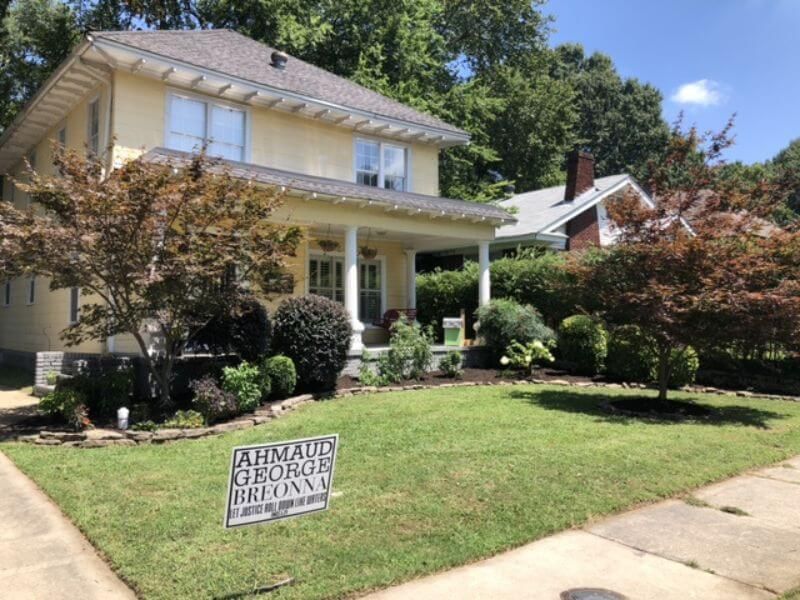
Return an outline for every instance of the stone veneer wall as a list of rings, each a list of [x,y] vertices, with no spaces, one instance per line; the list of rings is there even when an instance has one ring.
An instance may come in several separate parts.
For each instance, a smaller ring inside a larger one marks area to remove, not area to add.
[[[437,345],[433,347],[433,362],[431,370],[437,370],[440,361],[448,354],[453,351],[459,351],[462,355],[463,367],[468,368],[486,368],[488,361],[488,355],[486,350],[483,346],[469,347],[452,347]],[[362,353],[348,355],[347,363],[341,375],[357,376],[362,362]],[[377,361],[378,356],[388,351],[388,347],[374,350],[367,348],[369,356],[368,363],[373,363]]]

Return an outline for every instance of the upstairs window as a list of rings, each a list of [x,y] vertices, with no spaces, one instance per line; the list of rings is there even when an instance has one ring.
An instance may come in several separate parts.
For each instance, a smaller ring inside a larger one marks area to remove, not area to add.
[[[356,139],[356,183],[400,191],[407,191],[407,151],[404,147],[381,142],[362,139]]]
[[[246,129],[246,112],[226,105],[172,93],[169,99],[168,129],[166,143],[169,148],[190,152],[197,152],[206,144],[210,155],[237,161],[245,161]]]
[[[99,97],[88,104],[88,123],[87,142],[90,153],[95,156],[99,154],[100,148],[100,126],[99,122],[100,118],[99,103]]]

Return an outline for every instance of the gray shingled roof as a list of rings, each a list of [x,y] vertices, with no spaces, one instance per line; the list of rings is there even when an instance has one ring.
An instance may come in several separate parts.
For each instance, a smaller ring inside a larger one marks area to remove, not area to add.
[[[106,40],[182,62],[263,85],[374,114],[465,136],[465,132],[433,116],[421,112],[294,57],[290,57],[284,70],[270,66],[273,48],[231,30],[214,30],[162,31],[99,31],[91,34],[98,40]]]
[[[551,228],[560,220],[575,211],[580,212],[580,208],[592,205],[598,197],[603,195],[615,186],[627,180],[632,181],[629,175],[621,174],[596,179],[593,187],[584,192],[572,201],[564,202],[565,185],[552,187],[519,194],[499,203],[502,208],[509,209],[516,209],[517,223],[499,228],[496,238],[498,239],[536,234],[552,233]]]
[[[515,221],[514,217],[497,206],[407,192],[402,192],[334,179],[281,170],[248,163],[226,160],[214,159],[230,171],[234,177],[253,181],[267,185],[284,186],[288,189],[328,196],[367,200],[386,206],[396,206],[398,210],[417,210],[427,213],[434,213],[471,218],[499,220],[511,223]],[[171,163],[177,165],[186,164],[192,158],[190,153],[158,147],[147,152],[144,159],[157,164]]]

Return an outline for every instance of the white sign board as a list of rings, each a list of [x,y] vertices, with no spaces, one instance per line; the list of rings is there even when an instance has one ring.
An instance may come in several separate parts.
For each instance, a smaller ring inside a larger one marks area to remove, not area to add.
[[[260,445],[237,447],[233,449],[224,524],[225,529],[274,521],[327,510],[333,479],[338,438],[338,434],[326,436]]]

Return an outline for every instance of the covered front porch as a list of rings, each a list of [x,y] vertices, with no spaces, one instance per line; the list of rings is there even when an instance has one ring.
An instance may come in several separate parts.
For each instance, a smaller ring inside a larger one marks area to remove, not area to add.
[[[424,320],[425,307],[417,305],[416,284],[416,254],[455,244],[474,245],[479,257],[480,272],[479,305],[487,303],[491,296],[489,270],[489,240],[469,240],[459,237],[432,236],[365,225],[316,224],[308,226],[306,239],[290,265],[295,295],[312,293],[328,297],[343,304],[350,316],[353,329],[350,354],[360,356],[365,348],[377,353],[388,347],[390,319],[384,319],[390,311]],[[467,331],[467,337],[473,337],[473,332]]]

